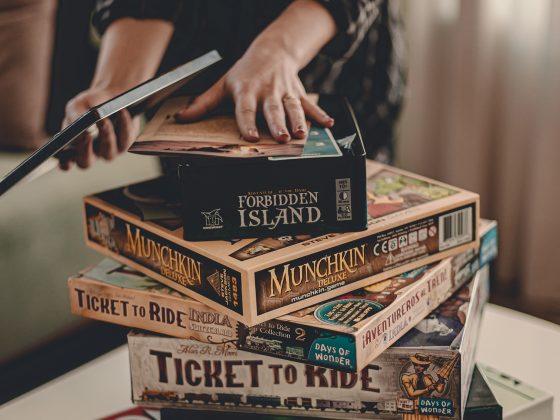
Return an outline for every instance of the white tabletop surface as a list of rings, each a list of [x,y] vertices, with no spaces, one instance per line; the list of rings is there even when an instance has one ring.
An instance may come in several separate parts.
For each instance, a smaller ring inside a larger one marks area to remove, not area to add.
[[[99,418],[131,407],[128,354],[126,346],[122,346],[0,407],[0,420],[40,419],[45,420],[55,419],[90,420]],[[494,305],[488,304],[485,310],[477,352],[477,360],[512,376],[526,383],[554,394],[554,412],[558,415],[560,411],[560,366],[558,358],[560,354],[560,327],[554,324]]]

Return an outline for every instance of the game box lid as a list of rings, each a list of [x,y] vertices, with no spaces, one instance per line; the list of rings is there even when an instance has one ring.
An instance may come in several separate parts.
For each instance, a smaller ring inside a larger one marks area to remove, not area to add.
[[[101,104],[91,108],[71,124],[56,134],[40,148],[28,157],[0,180],[0,196],[2,195],[37,169],[46,161],[53,156],[67,156],[73,152],[69,147],[81,135],[100,121],[106,118],[110,118],[123,109],[127,109],[132,115],[136,115],[156,105],[182,87],[190,80],[198,74],[219,61],[221,57],[217,51],[211,51],[168,72],[145,82]]]

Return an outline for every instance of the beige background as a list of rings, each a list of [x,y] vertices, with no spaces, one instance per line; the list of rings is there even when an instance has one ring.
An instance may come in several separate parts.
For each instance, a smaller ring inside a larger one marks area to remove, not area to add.
[[[545,306],[557,311],[560,307],[560,292],[556,265],[560,260],[560,140],[560,4],[551,0],[467,0],[436,0],[426,1],[402,0],[409,56],[409,90],[400,128],[398,148],[398,164],[404,168],[428,175],[481,193],[483,216],[498,219],[500,232],[500,256],[498,264],[499,289],[505,294],[516,290],[533,305]]]

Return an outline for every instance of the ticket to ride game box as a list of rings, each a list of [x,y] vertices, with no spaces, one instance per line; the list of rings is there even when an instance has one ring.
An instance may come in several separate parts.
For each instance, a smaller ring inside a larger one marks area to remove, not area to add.
[[[487,265],[477,272],[472,282],[463,287],[373,362],[357,373],[309,365],[246,352],[226,345],[216,345],[175,338],[131,333],[128,337],[133,401],[143,406],[173,407],[230,412],[236,411],[269,414],[283,414],[329,418],[371,418],[373,414],[380,417],[411,419],[426,416],[455,419],[462,419],[474,366],[474,353],[483,305],[488,295],[489,270]]]
[[[502,408],[496,399],[486,379],[479,366],[475,365],[465,409],[464,414],[464,420],[501,420],[508,417],[502,417]],[[212,420],[221,419],[224,414],[218,411],[191,410],[184,408],[161,408],[161,420]],[[232,420],[296,420],[304,418],[297,415],[297,409],[293,415],[276,416],[262,413],[244,413],[238,412],[228,413],[228,418]],[[432,417],[424,416],[424,417],[409,415],[409,419],[428,420],[435,420],[436,416]],[[548,419],[552,418],[552,410],[547,417],[532,418],[534,420]],[[395,415],[394,418],[398,419],[401,415]],[[114,420],[112,418],[102,420]],[[374,418],[370,414],[370,418]],[[143,410],[150,410],[146,408]]]
[[[368,229],[360,232],[334,233],[317,236],[307,235],[288,235],[257,239],[195,242],[184,240],[179,205],[174,205],[175,190],[162,178],[123,187],[89,196],[84,199],[86,243],[92,248],[248,325],[252,325],[275,318],[456,254],[478,247],[478,224],[479,216],[478,195],[385,165],[371,162],[368,166]]]

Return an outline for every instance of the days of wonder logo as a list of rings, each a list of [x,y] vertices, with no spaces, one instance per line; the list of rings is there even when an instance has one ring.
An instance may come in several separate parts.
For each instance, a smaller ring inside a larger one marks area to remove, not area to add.
[[[293,192],[276,193],[266,192],[242,195],[238,196],[238,211],[240,219],[240,227],[266,227],[272,231],[279,225],[310,224],[318,222],[321,218],[321,211],[317,205],[319,198],[319,193],[305,190],[293,190]]]

